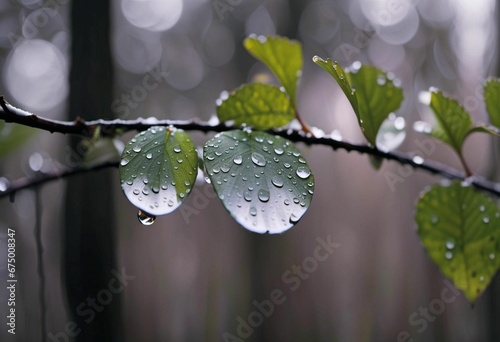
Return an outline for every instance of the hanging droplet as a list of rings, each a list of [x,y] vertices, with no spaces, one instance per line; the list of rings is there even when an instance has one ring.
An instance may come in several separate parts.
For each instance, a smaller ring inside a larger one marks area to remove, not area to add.
[[[266,165],[266,161],[265,157],[260,154],[256,152],[253,152],[251,156],[252,162],[256,165],[262,167]]]
[[[144,225],[151,225],[155,222],[156,216],[149,214],[141,210],[139,210],[137,214],[137,217],[140,223]]]
[[[296,172],[298,176],[302,179],[305,179],[310,176],[311,173],[309,169],[303,166],[299,166],[301,167],[298,167]]]

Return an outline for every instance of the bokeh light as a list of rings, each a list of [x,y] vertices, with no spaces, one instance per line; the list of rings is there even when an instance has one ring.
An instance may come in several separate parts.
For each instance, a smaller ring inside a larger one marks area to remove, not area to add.
[[[152,31],[164,31],[170,29],[177,23],[181,16],[183,8],[183,4],[182,0],[170,0],[166,1],[162,0],[122,0],[121,4],[121,8],[124,16],[132,25]]]
[[[59,50],[51,43],[44,40],[35,39],[33,40],[25,40],[11,50],[4,67],[4,81],[8,89],[16,101],[21,105],[31,110],[43,111],[51,109],[65,99],[68,91],[67,78],[67,63],[65,58]]]

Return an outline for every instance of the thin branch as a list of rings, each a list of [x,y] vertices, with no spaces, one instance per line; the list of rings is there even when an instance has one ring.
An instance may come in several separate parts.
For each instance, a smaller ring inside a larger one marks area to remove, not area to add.
[[[60,121],[44,118],[12,106],[5,101],[3,97],[0,97],[0,120],[24,125],[47,131],[85,136],[91,136],[98,127],[102,136],[113,136],[120,132],[135,130],[141,131],[153,126],[172,126],[189,131],[212,132],[220,132],[235,129],[222,124],[217,124],[196,120],[158,120],[154,118],[149,119],[123,120],[103,120],[85,121],[81,118],[74,121]],[[274,130],[269,133],[281,136],[294,142],[300,142],[310,145],[322,145],[331,147],[335,150],[342,149],[348,152],[355,151],[360,153],[379,157],[383,159],[395,161],[403,165],[409,165],[416,169],[420,169],[450,179],[466,180],[468,176],[461,171],[433,161],[427,161],[421,162],[420,158],[416,159],[410,154],[396,151],[385,152],[367,145],[356,144],[334,139],[328,136],[318,137],[295,130]],[[61,169],[31,178],[26,177],[12,181],[11,185],[6,191],[0,192],[0,198],[13,194],[17,191],[57,179],[105,168],[118,166],[118,162],[112,162],[108,161],[91,167],[79,167],[71,169]],[[500,197],[500,184],[494,183],[480,177],[474,177],[471,183],[475,187]]]

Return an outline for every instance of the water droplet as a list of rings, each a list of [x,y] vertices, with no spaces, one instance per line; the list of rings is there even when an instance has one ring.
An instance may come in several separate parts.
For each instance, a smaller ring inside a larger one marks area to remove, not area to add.
[[[284,204],[288,206],[290,204],[290,200],[289,199],[285,199],[284,202]]]
[[[249,211],[250,215],[255,216],[257,215],[257,209],[253,206],[252,206]]]
[[[439,220],[439,217],[437,215],[433,214],[431,217],[431,222],[432,224],[436,224]]]
[[[377,84],[383,86],[381,85],[385,85],[387,80],[385,76],[383,75],[379,75],[377,79]]]
[[[480,211],[483,212],[485,211],[485,206],[483,205],[482,204],[479,208]]]
[[[159,189],[160,190],[157,186],[153,186],[152,189],[153,192],[155,193],[159,193]]]
[[[289,168],[291,167],[291,164],[287,163],[284,163],[284,167],[288,169]]]
[[[207,176],[205,176],[205,179],[206,183],[211,184],[211,181],[209,177]]]
[[[189,186],[192,184],[187,180],[184,182],[185,186]]]
[[[455,247],[455,243],[453,239],[449,239],[447,240],[446,240],[445,244],[446,248],[451,250],[452,249]]]
[[[146,189],[148,188],[143,188],[142,193],[147,196],[149,193],[150,192]]]
[[[298,167],[296,172],[298,176],[302,179],[305,179],[310,176],[311,173],[309,169],[303,166],[299,166],[301,167]]]
[[[260,154],[256,152],[253,152],[251,156],[252,162],[256,165],[262,167],[266,165],[266,161],[265,157]]]
[[[169,200],[167,204],[168,204],[169,207],[172,207],[174,204],[175,203],[171,200]]]
[[[230,167],[226,165],[222,165],[221,168],[220,168],[223,173],[225,173],[229,172],[230,168]]]
[[[281,188],[284,184],[282,177],[281,177],[277,175],[273,176],[271,180],[273,185],[279,188]]]
[[[453,257],[453,253],[449,251],[445,252],[445,257],[447,260],[451,260]]]
[[[133,147],[133,151],[137,153],[141,152],[141,147],[137,145]]]
[[[494,253],[490,253],[489,255],[489,259],[492,260],[496,259],[495,258],[495,254]]]
[[[299,219],[299,217],[298,217],[294,214],[292,213],[289,219],[290,223],[297,223]]]
[[[207,156],[206,159],[210,161],[214,160],[216,158],[212,156]]]
[[[133,192],[134,195],[139,195],[140,193],[141,192],[137,189],[134,189]]]
[[[127,159],[122,159],[120,163],[121,166],[126,166],[129,162],[129,160]]]
[[[176,153],[180,153],[181,152],[181,148],[177,146],[173,148],[173,151]]]
[[[482,219],[483,223],[487,224],[491,221],[490,220],[488,216],[484,216]]]
[[[413,160],[414,163],[420,165],[424,163],[424,159],[420,156],[416,155],[418,156],[414,156],[412,160]]]
[[[480,276],[479,279],[480,282],[484,282],[485,280],[484,276]]]
[[[146,157],[148,160],[152,159],[152,153],[148,153],[146,156]]]
[[[151,225],[155,222],[156,216],[149,214],[141,210],[139,210],[137,214],[137,217],[140,223],[144,225]]]
[[[277,147],[277,148],[274,149],[274,152],[279,155],[282,155],[284,152],[282,148]]]
[[[261,200],[263,202],[268,202],[270,198],[270,192],[264,189],[260,189],[262,190],[259,190],[258,195],[259,200]]]
[[[235,156],[233,160],[234,163],[238,165],[242,164],[242,156],[240,155],[236,156]]]
[[[245,191],[244,195],[244,199],[249,202],[252,200],[252,196],[250,192],[249,191]]]

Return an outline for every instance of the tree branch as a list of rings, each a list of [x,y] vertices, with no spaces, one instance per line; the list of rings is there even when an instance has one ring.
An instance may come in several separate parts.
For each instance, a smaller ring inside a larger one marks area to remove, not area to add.
[[[222,123],[214,124],[198,120],[160,120],[153,118],[145,119],[141,118],[133,120],[102,120],[86,121],[80,118],[74,121],[61,121],[44,118],[15,107],[6,102],[4,98],[0,95],[0,120],[19,124],[55,133],[70,134],[85,136],[91,136],[99,127],[101,136],[106,137],[117,135],[118,131],[124,132],[134,130],[141,131],[153,126],[171,126],[188,131],[213,132],[220,132],[235,129]],[[409,165],[416,169],[420,169],[450,179],[466,180],[468,176],[461,171],[433,161],[426,161],[422,162],[410,154],[396,151],[385,152],[367,145],[356,144],[334,139],[328,136],[318,137],[295,130],[274,130],[269,132],[295,142],[300,142],[310,145],[322,145],[331,147],[335,150],[341,149],[379,157],[383,159],[395,161],[402,165]],[[6,191],[0,192],[0,198],[11,195],[20,190],[55,180],[95,170],[118,166],[118,162],[108,162],[97,164],[92,167],[80,167],[56,170],[33,178],[26,177],[12,181],[11,185]],[[500,197],[500,184],[491,182],[483,178],[475,176],[470,183],[479,189]]]

